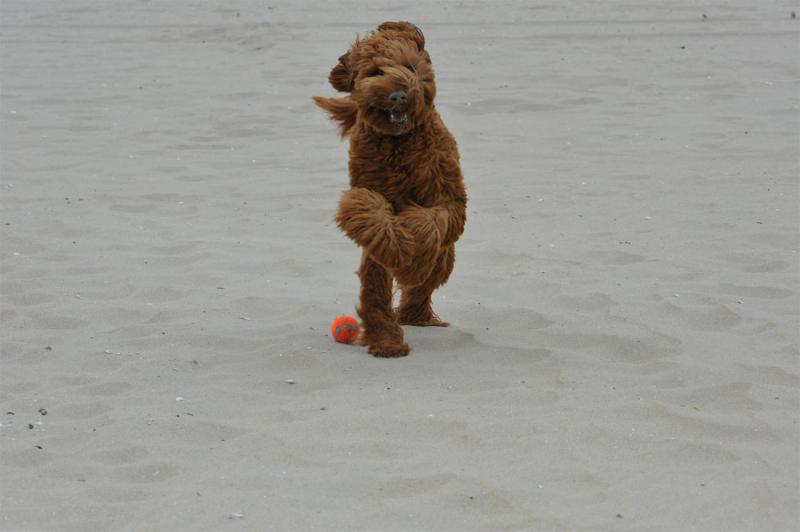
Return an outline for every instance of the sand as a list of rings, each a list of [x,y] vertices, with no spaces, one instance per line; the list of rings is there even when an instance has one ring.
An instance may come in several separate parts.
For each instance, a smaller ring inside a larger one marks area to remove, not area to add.
[[[800,526],[800,396],[799,331],[800,22],[797,2],[608,1],[536,4],[525,2],[383,2],[4,0],[0,5],[2,356],[0,368],[0,528],[5,531],[614,530],[797,530]],[[339,195],[347,186],[347,146],[310,97],[336,95],[325,78],[351,40],[386,20],[409,20],[423,28],[438,76],[437,108],[459,143],[470,202],[454,276],[435,296],[435,310],[454,325],[447,329],[405,328],[412,355],[400,360],[374,359],[361,347],[333,343],[329,328],[334,317],[355,312],[360,252],[331,222]]]

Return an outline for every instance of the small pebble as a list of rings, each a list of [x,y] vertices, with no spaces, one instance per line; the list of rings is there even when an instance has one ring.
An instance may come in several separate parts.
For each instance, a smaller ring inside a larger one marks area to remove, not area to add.
[[[293,379],[288,379],[285,381],[289,384],[295,384],[295,380]]]

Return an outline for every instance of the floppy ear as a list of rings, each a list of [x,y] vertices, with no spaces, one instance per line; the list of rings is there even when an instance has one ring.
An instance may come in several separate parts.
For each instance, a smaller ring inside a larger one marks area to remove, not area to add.
[[[329,82],[337,91],[349,93],[353,91],[355,80],[357,76],[357,72],[352,69],[350,58],[350,51],[340,57],[337,66],[333,68],[328,78]]]
[[[378,32],[385,31],[395,31],[404,34],[403,36],[417,44],[419,51],[424,51],[425,39],[423,33],[417,26],[408,22],[385,22],[378,27]]]

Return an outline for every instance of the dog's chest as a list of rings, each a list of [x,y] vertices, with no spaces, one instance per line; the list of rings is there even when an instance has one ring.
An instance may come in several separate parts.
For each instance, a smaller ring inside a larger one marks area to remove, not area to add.
[[[433,147],[417,141],[412,137],[401,137],[381,136],[365,142],[354,138],[351,147],[350,168],[351,186],[366,188],[380,193],[397,208],[410,203],[427,206],[431,199],[439,197],[442,184],[437,170],[438,162],[437,154]]]

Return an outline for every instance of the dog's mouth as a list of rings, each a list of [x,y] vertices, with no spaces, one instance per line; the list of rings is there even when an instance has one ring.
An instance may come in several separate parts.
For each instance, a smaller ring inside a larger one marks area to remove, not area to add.
[[[365,114],[365,118],[371,126],[386,134],[395,135],[406,134],[413,124],[415,119],[408,109],[398,107],[376,107],[369,107]]]
[[[398,109],[390,109],[390,119],[392,123],[397,125],[401,125],[405,124],[408,120],[408,115],[405,111]]]

